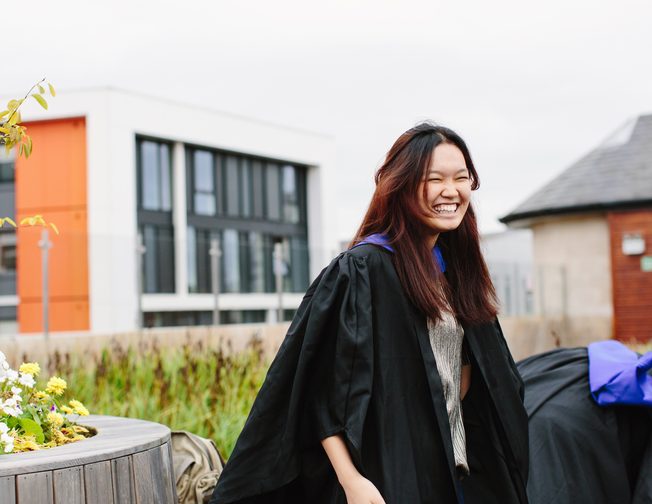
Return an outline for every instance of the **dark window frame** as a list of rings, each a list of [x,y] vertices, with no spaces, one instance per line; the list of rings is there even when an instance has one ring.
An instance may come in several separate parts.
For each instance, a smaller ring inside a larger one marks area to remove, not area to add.
[[[137,134],[135,138],[136,162],[136,171],[137,230],[145,242],[145,227],[153,227],[157,237],[166,232],[171,236],[170,250],[164,251],[159,247],[154,251],[146,251],[143,257],[143,266],[141,271],[143,294],[176,293],[175,264],[176,247],[174,245],[176,235],[173,223],[174,191],[174,144],[171,140],[162,139],[146,135]],[[142,142],[151,142],[167,145],[169,151],[170,203],[170,210],[162,210],[144,209],[143,204],[143,182],[141,146]],[[153,252],[155,260],[154,267],[158,271],[153,279],[147,279],[147,266],[145,262]],[[161,265],[161,257],[167,253],[170,260]],[[152,282],[155,287],[152,291],[147,288]]]

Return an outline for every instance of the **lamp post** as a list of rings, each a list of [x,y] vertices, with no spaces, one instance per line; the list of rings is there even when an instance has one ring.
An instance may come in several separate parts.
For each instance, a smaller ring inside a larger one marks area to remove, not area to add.
[[[210,244],[209,254],[211,258],[212,290],[214,298],[213,317],[213,325],[219,325],[219,304],[220,282],[219,266],[221,254],[220,243],[220,239],[216,237],[211,239]]]
[[[143,285],[143,260],[146,249],[143,242],[143,236],[140,232],[137,234],[136,255],[136,275],[137,297],[137,329],[142,330],[144,325],[142,305]]]
[[[43,333],[45,341],[49,342],[49,273],[48,269],[49,259],[49,250],[53,245],[49,238],[49,233],[47,229],[43,229],[41,235],[40,241],[38,242],[38,246],[41,250],[42,266],[42,317]]]

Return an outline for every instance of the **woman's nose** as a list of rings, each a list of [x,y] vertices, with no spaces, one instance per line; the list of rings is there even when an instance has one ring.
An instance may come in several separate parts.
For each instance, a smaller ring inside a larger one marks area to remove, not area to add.
[[[444,187],[442,191],[442,195],[447,196],[456,196],[458,191],[456,185],[452,181],[450,182],[446,182],[444,183]]]

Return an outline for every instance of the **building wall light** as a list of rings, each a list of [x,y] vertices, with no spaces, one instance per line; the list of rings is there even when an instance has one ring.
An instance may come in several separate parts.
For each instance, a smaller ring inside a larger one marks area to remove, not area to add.
[[[628,233],[623,235],[622,242],[622,251],[624,255],[641,255],[645,253],[645,240],[644,236],[640,233]]]

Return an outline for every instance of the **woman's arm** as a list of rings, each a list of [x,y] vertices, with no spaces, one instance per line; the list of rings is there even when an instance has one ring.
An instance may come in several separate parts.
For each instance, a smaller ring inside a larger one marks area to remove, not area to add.
[[[348,504],[385,504],[385,502],[373,483],[361,475],[353,464],[351,457],[341,435],[336,435],[325,438],[321,442],[323,447],[336,473],[338,479],[345,492]]]

